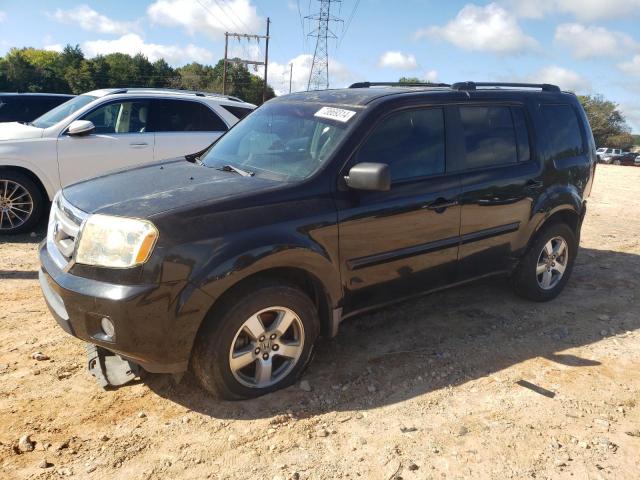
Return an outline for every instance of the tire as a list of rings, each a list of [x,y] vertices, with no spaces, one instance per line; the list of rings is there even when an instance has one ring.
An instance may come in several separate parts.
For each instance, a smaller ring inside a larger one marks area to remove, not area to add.
[[[7,170],[0,170],[0,235],[15,234],[23,233],[32,230],[39,222],[45,209],[45,198],[43,192],[33,180],[24,174]]]
[[[199,333],[192,357],[191,365],[194,375],[203,388],[216,397],[232,400],[254,398],[288,386],[294,383],[308,364],[312,356],[314,344],[319,334],[319,319],[315,305],[308,296],[297,287],[279,281],[263,279],[259,282],[252,282],[233,294],[205,320],[205,325]],[[281,318],[291,322],[284,332],[278,332],[276,325]],[[232,356],[237,359],[236,368],[232,368]],[[257,324],[255,318],[261,319]],[[246,363],[244,367],[237,367]]]
[[[615,165],[619,165],[617,166],[621,165],[621,161],[620,160],[617,160],[613,161],[614,166]]]
[[[522,258],[513,275],[513,285],[517,294],[530,300],[541,302],[552,300],[560,294],[570,277],[577,253],[578,244],[575,233],[566,223],[553,223],[543,228],[538,234],[527,252]],[[552,251],[562,247],[560,240],[564,241],[564,247],[567,253],[564,257],[556,251],[554,257],[548,255],[549,245],[553,246]],[[563,269],[562,273],[558,278],[559,270]],[[548,266],[543,270],[542,266]]]

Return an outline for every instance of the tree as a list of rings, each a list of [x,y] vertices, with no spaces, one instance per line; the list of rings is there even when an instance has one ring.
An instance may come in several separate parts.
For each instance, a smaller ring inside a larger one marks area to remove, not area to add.
[[[624,116],[620,111],[617,104],[606,99],[601,95],[595,95],[593,96],[580,96],[578,97],[587,115],[594,137],[597,146],[626,149],[633,145],[633,139],[630,133],[630,129],[626,122]]]
[[[31,48],[12,49],[4,57],[0,57],[0,91],[24,91],[80,94],[98,88],[147,87],[161,88],[166,87],[214,92],[222,92],[223,62],[219,61],[215,66],[193,63],[174,69],[163,58],[152,63],[141,53],[133,56],[121,53],[114,53],[87,59],[78,45],[67,45],[62,52],[49,51]],[[262,93],[263,81],[261,77],[251,74],[244,64],[228,64],[227,92],[250,102],[258,104],[262,103]],[[275,96],[274,90],[268,87],[267,98]]]

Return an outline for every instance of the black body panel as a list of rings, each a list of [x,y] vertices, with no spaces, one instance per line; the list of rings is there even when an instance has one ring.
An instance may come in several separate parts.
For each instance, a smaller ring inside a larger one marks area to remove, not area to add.
[[[326,302],[331,333],[341,318],[378,305],[494,273],[511,271],[535,234],[557,212],[575,217],[579,228],[595,172],[595,146],[583,111],[574,95],[550,91],[494,90],[459,91],[446,88],[371,88],[302,93],[278,98],[270,102],[351,105],[357,112],[346,138],[318,172],[306,180],[292,182],[220,171],[179,159],[116,173],[67,187],[62,194],[81,211],[150,219],[160,232],[158,242],[149,260],[142,267],[121,271],[70,264],[64,271],[53,263],[44,244],[39,253],[49,287],[59,295],[69,315],[68,323],[61,322],[73,335],[119,353],[154,371],[180,371],[187,367],[194,339],[202,322],[223,295],[246,278],[266,272],[292,279],[303,277],[320,288],[318,303]],[[446,131],[446,171],[441,174],[394,182],[389,191],[358,191],[347,188],[344,179],[365,139],[381,120],[390,113],[435,106],[444,108]],[[516,105],[526,110],[532,155],[525,161],[509,165],[465,169],[465,150],[457,108],[464,104]],[[579,156],[554,158],[540,109],[543,104],[571,105],[580,121],[585,149]],[[102,342],[90,333],[101,314],[116,322],[117,342]],[[50,294],[47,300],[54,312],[56,301]]]

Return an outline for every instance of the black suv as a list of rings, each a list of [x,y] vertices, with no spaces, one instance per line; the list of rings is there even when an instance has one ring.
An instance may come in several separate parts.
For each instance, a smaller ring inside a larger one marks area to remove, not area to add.
[[[61,94],[29,93],[0,93],[0,122],[30,122],[41,116],[50,110],[74,97],[73,95]]]
[[[360,312],[415,295],[494,274],[510,275],[517,294],[538,302],[555,298],[567,283],[578,251],[580,232],[596,164],[595,144],[585,114],[576,97],[552,85],[462,83],[450,85],[397,86],[361,83],[346,89],[299,93],[273,99],[241,121],[200,156],[171,160],[94,179],[65,188],[54,200],[47,239],[40,246],[40,282],[51,311],[64,330],[92,345],[90,367],[103,384],[120,384],[132,377],[134,364],[152,372],[180,373],[190,368],[206,390],[226,398],[254,397],[292,384],[305,368],[318,335],[335,336],[341,321]]]

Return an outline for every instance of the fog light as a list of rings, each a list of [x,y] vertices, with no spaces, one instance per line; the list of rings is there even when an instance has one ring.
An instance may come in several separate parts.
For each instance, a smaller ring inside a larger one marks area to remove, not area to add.
[[[115,337],[115,327],[111,320],[104,316],[101,320],[101,327],[104,333],[109,337]]]

